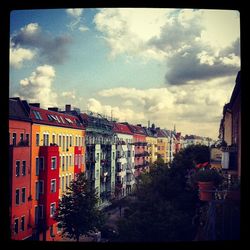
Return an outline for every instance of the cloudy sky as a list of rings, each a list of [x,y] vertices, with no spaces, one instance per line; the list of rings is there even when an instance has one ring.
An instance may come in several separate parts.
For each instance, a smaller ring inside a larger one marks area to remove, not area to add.
[[[65,104],[70,104],[83,110],[90,110],[108,115],[112,115],[121,121],[127,121],[133,124],[141,123],[146,126],[149,121],[163,128],[172,129],[176,124],[176,129],[184,134],[193,134],[212,137],[217,140],[219,124],[221,118],[223,105],[228,102],[234,86],[237,73],[240,69],[240,33],[239,12],[231,10],[209,10],[140,8],[134,9],[126,8],[122,9],[114,8],[106,9],[67,9],[16,11],[11,12],[10,29],[10,96],[18,96],[31,102],[40,102],[43,108],[54,106],[64,108]]]

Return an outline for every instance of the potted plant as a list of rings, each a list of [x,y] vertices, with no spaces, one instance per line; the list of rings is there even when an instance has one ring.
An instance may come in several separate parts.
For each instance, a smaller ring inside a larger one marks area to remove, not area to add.
[[[207,168],[205,169],[201,169],[196,172],[195,179],[198,184],[200,197],[200,200],[204,201],[208,201],[212,200],[214,191],[214,187],[218,186],[222,181],[223,177],[220,174],[216,169]]]

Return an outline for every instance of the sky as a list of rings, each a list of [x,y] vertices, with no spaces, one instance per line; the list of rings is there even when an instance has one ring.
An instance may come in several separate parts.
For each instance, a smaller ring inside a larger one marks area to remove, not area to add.
[[[65,104],[70,104],[84,111],[89,110],[114,117],[120,121],[126,121],[133,124],[141,124],[147,126],[148,122],[162,128],[171,129],[175,126],[177,131],[183,134],[193,134],[217,139],[224,104],[229,102],[235,83],[236,76],[240,68],[240,15],[238,11],[230,10],[223,10],[148,8],[87,8],[83,9],[66,9],[20,10],[11,12],[10,21],[10,77],[9,92],[11,97],[17,96],[30,102],[39,102],[42,108],[58,107],[64,110]]]

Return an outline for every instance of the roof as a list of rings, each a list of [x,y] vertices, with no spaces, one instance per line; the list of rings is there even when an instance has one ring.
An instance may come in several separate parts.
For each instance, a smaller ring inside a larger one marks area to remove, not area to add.
[[[113,131],[117,133],[129,134],[131,135],[133,134],[129,128],[126,124],[116,123],[117,122],[113,123]]]
[[[144,129],[146,136],[151,137],[157,137],[156,131],[150,128],[148,128],[144,127]]]
[[[143,127],[129,124],[127,123],[128,126],[132,133],[137,134],[146,135]]]
[[[27,121],[31,122],[31,118],[30,120],[29,115],[24,106],[21,100],[17,97],[18,98],[9,98],[9,118],[15,120],[20,120]]]
[[[85,129],[84,125],[81,123],[79,119],[75,116],[59,112],[51,111],[52,110],[47,110],[33,106],[30,105],[30,118],[31,118],[33,122],[41,124],[64,127],[79,129]]]
[[[165,132],[161,129],[157,129],[156,131],[157,133],[157,137],[167,137]]]

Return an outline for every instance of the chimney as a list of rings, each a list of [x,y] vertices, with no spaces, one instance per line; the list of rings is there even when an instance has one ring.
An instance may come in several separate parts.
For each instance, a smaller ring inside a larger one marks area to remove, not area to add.
[[[49,107],[48,110],[58,112],[59,110],[59,108],[57,107]]]
[[[150,120],[148,120],[148,128],[150,128]]]
[[[66,104],[65,106],[65,110],[66,112],[70,112],[71,110],[71,105],[70,104]]]
[[[29,105],[40,108],[40,103],[30,103]]]

